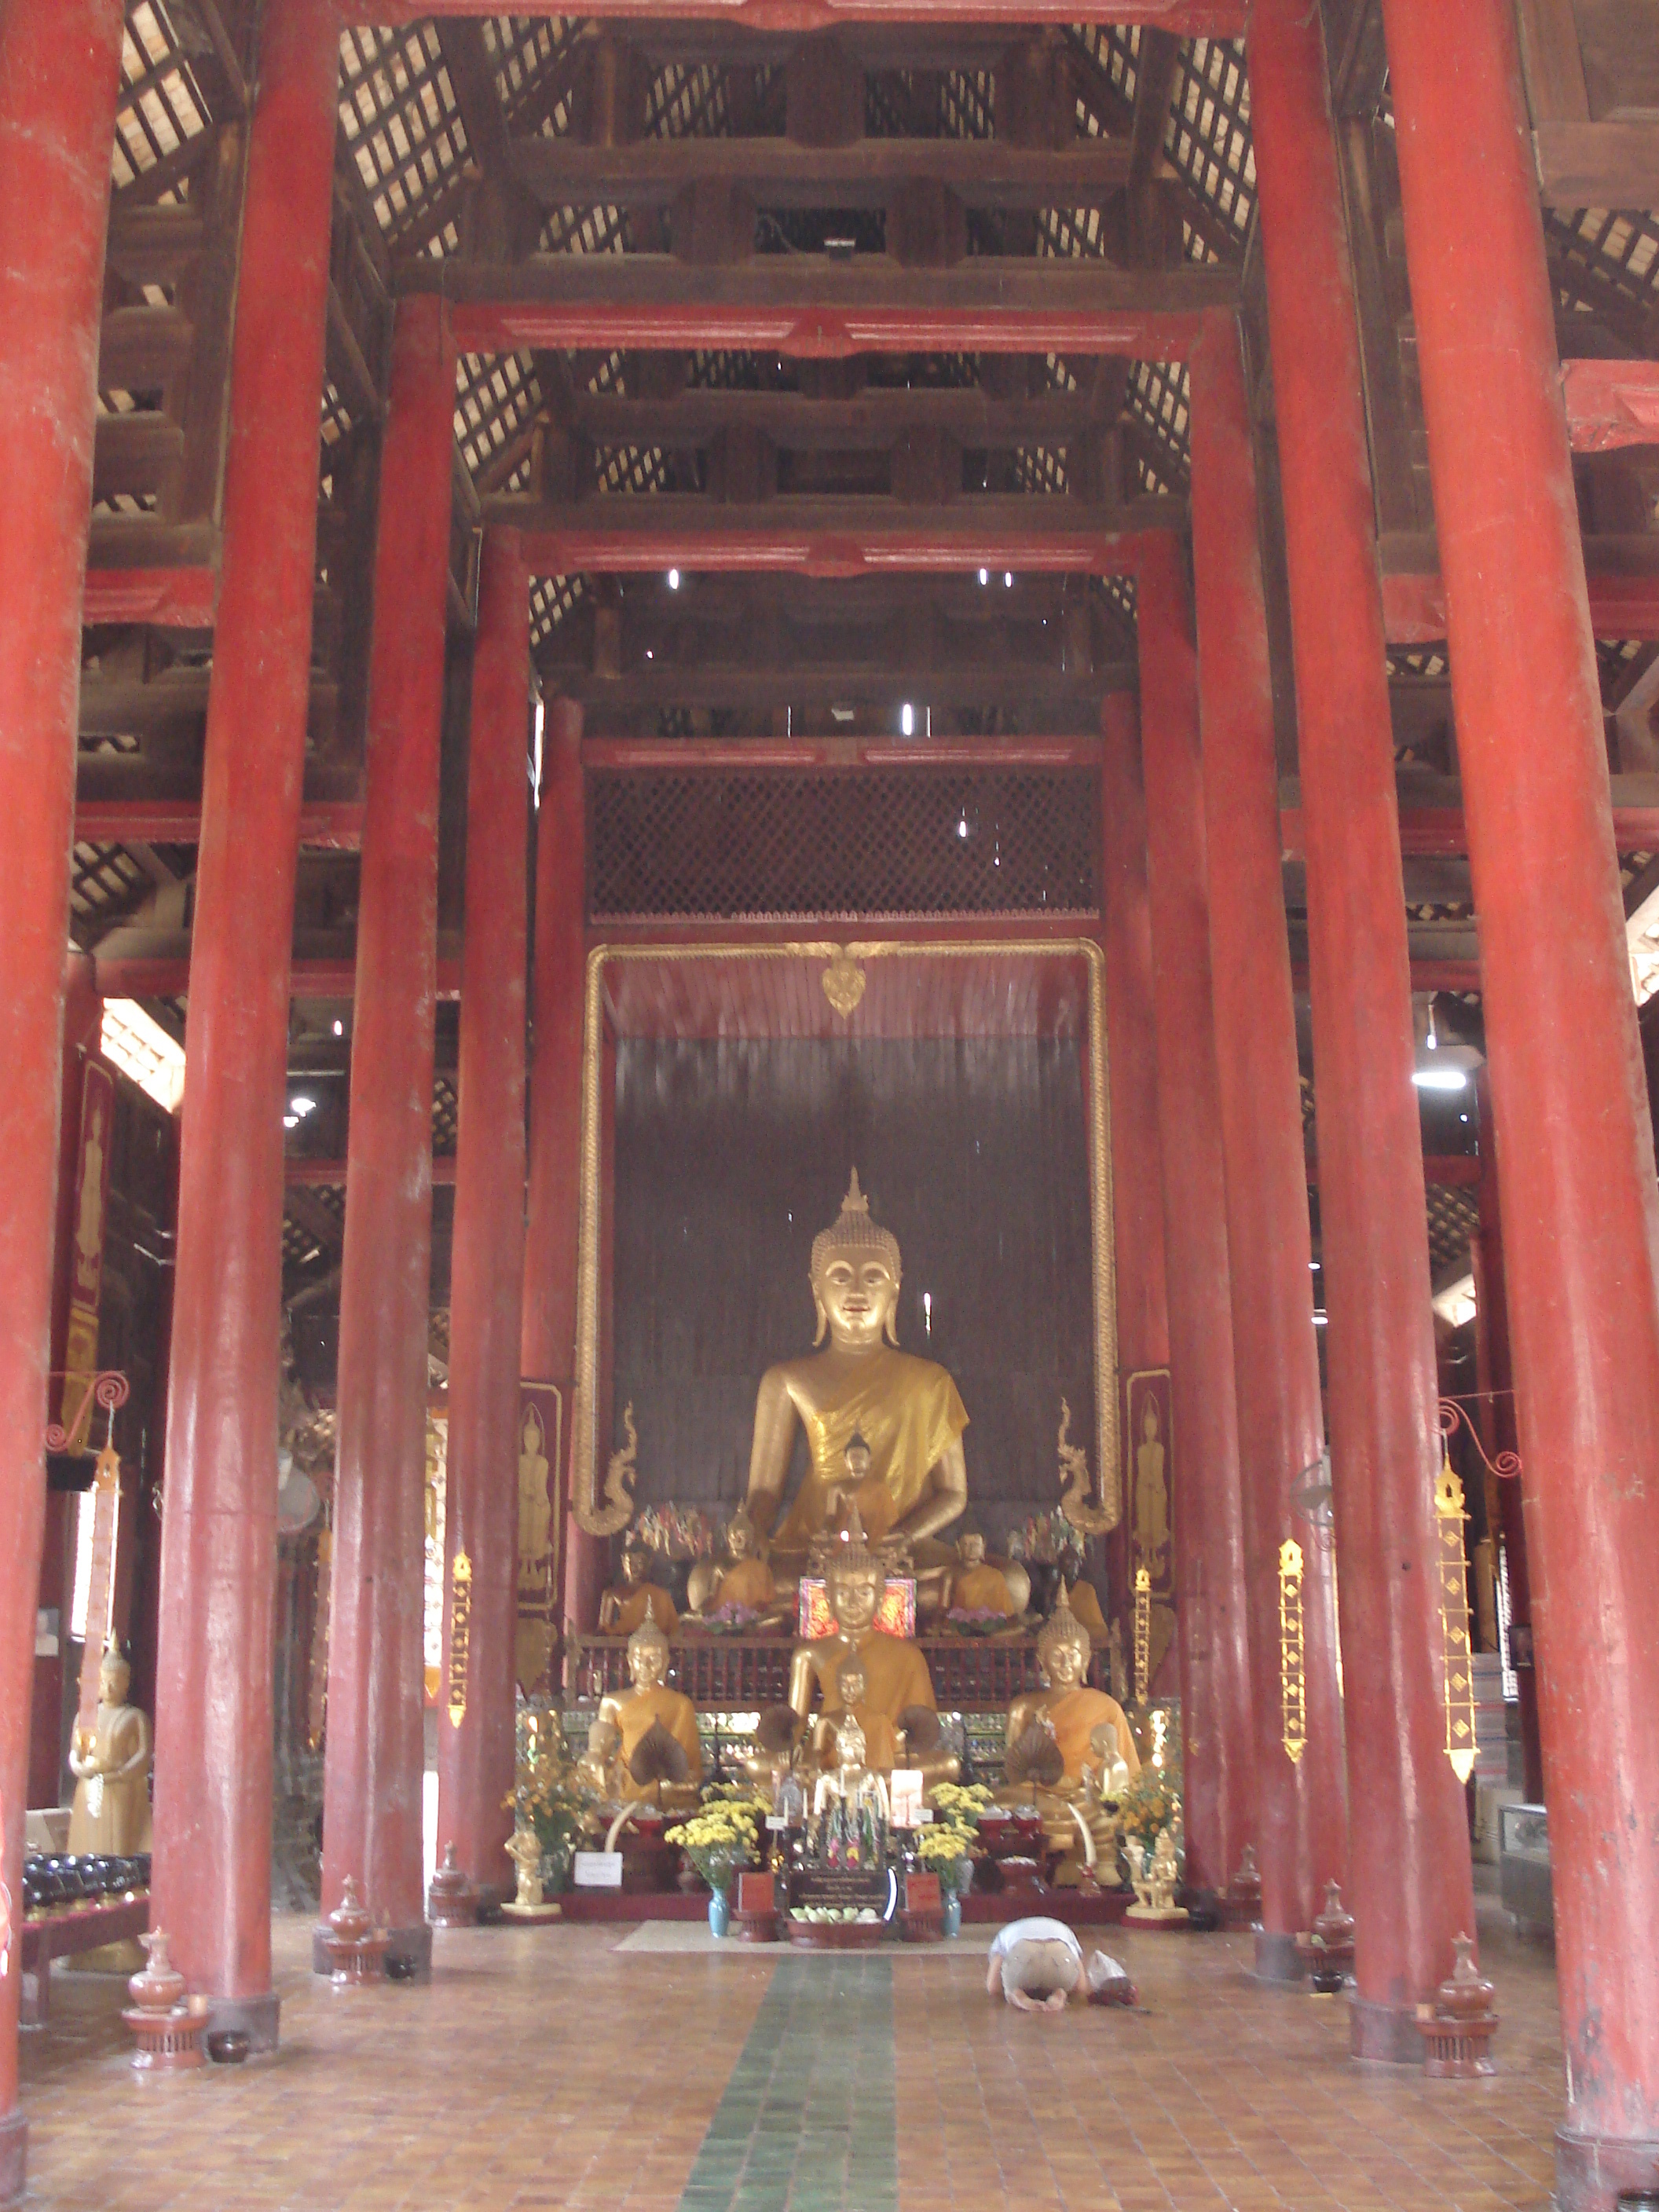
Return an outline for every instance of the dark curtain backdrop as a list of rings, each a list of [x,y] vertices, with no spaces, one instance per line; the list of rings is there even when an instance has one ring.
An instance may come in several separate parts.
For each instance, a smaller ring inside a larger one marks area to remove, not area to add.
[[[1079,1054],[1076,1044],[1024,1039],[962,1042],[627,1042],[617,1047],[615,1163],[615,1415],[631,1400],[640,1435],[638,1498],[729,1507],[744,1493],[757,1385],[766,1365],[810,1350],[815,1322],[807,1278],[811,1238],[835,1218],[854,1164],[878,1221],[898,1236],[904,1263],[898,1322],[902,1348],[936,1358],[954,1374],[972,1420],[965,1438],[971,1514],[994,1543],[1034,1510],[1052,1509],[1059,1495],[1054,1438],[1062,1394],[1073,1408],[1073,1434],[1095,1455],[1088,1186]]]

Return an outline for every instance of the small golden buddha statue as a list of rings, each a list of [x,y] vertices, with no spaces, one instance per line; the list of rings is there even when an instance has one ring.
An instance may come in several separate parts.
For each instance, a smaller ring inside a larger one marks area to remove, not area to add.
[[[880,1559],[867,1548],[858,1508],[854,1504],[848,1530],[825,1561],[825,1596],[837,1631],[834,1635],[798,1644],[792,1660],[789,1703],[804,1720],[811,1717],[816,1694],[828,1708],[838,1703],[841,1671],[848,1658],[857,1658],[866,1677],[862,1714],[883,1718],[896,1734],[904,1731],[907,1711],[936,1711],[936,1699],[926,1659],[914,1640],[890,1636],[875,1626],[887,1574]],[[961,1763],[949,1750],[939,1747],[922,1753],[907,1753],[907,1762],[923,1771],[927,1784],[957,1778]]]
[[[867,1807],[880,1826],[890,1822],[890,1804],[884,1778],[869,1768],[865,1735],[854,1715],[846,1712],[836,1728],[834,1762],[820,1771],[813,1790],[811,1812],[815,1821],[821,1819],[827,1805],[838,1799],[849,1821],[856,1822],[859,1813]]]
[[[99,1701],[91,1729],[76,1728],[69,1748],[69,1764],[76,1781],[70,1817],[68,1847],[70,1853],[128,1856],[146,1853],[151,1849],[151,1813],[147,1784],[153,1749],[150,1723],[142,1710],[127,1703],[131,1668],[112,1637],[100,1663]]]
[[[954,1522],[967,1504],[967,1478],[961,1437],[969,1420],[954,1382],[943,1366],[899,1351],[894,1317],[902,1276],[899,1246],[890,1231],[874,1225],[854,1170],[837,1222],[814,1239],[809,1274],[818,1324],[813,1353],[769,1368],[758,1392],[748,1488],[748,1510],[762,1532],[772,1532],[775,1559],[799,1562],[842,1505],[855,1505],[863,1527],[877,1540],[894,1533],[915,1544]],[[809,1464],[799,1491],[780,1525],[778,1520],[798,1426],[805,1432]]]
[[[622,1585],[606,1589],[600,1601],[599,1627],[600,1633],[630,1637],[646,1619],[650,1618],[668,1637],[678,1625],[678,1612],[667,1591],[648,1579],[649,1555],[641,1546],[625,1545],[622,1562]]]
[[[842,1660],[836,1676],[836,1704],[826,1707],[812,1728],[809,1754],[812,1765],[823,1771],[835,1764],[839,1755],[839,1731],[850,1721],[858,1725],[865,1747],[862,1756],[872,1768],[883,1774],[906,1763],[901,1754],[905,1738],[887,1717],[867,1704],[866,1673],[860,1658],[854,1652]]]
[[[957,1544],[957,1566],[950,1579],[946,1603],[948,1612],[995,1613],[1016,1620],[1025,1609],[1017,1599],[1004,1571],[987,1562],[985,1540],[977,1531],[966,1531]]]
[[[633,1690],[619,1696],[608,1695],[600,1701],[597,1724],[612,1723],[620,1734],[612,1766],[613,1794],[618,1800],[645,1799],[667,1805],[695,1804],[702,1773],[702,1750],[695,1707],[688,1698],[665,1686],[670,1649],[666,1634],[654,1620],[646,1620],[629,1637],[627,1658]],[[678,1771],[678,1759],[664,1759],[654,1775],[640,1772],[641,1762],[653,1763],[645,1741],[653,1729],[659,1729],[683,1753],[684,1773],[671,1777],[661,1770],[672,1763]]]
[[[745,1505],[739,1505],[726,1528],[726,1564],[713,1563],[692,1596],[692,1610],[702,1618],[729,1607],[742,1607],[759,1615],[756,1627],[776,1626],[788,1620],[793,1608],[787,1597],[782,1598],[765,1556],[762,1539]]]
[[[1091,1734],[1088,1755],[1082,1765],[1081,1779],[1091,1797],[1106,1805],[1115,1804],[1129,1782],[1130,1770],[1121,1749],[1115,1723],[1109,1719],[1097,1725]]]
[[[1041,1714],[1049,1722],[1061,1755],[1063,1780],[1070,1784],[1079,1784],[1096,1730],[1109,1723],[1127,1773],[1133,1777],[1139,1764],[1127,1719],[1115,1699],[1087,1686],[1085,1680],[1091,1649],[1089,1634],[1071,1608],[1066,1586],[1061,1583],[1055,1608],[1037,1634],[1037,1656],[1050,1687],[1043,1692],[1020,1695],[1012,1701],[1008,1711],[1007,1743],[1014,1747]]]

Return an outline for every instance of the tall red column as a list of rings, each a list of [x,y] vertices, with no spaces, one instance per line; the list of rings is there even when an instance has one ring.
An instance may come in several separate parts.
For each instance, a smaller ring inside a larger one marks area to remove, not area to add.
[[[1262,1882],[1257,1971],[1280,1979],[1301,1976],[1293,1937],[1310,1927],[1328,1881],[1346,1879],[1346,1812],[1332,1518],[1320,1470],[1324,1437],[1313,1298],[1297,1052],[1283,889],[1273,713],[1250,425],[1237,326],[1231,316],[1212,318],[1190,362],[1193,532],[1214,1006],[1226,1188]],[[1287,1711],[1281,1649],[1281,1547],[1289,1542],[1301,1553],[1302,1683]]]
[[[336,114],[338,18],[331,0],[275,0],[267,11],[249,153],[232,372],[220,598],[207,730],[190,992],[167,1437],[155,1723],[154,1915],[191,1989],[211,1996],[216,2018],[247,2027],[258,2049],[275,2045],[278,2008],[270,1968],[272,1691],[283,1131],[292,925],[310,670],[319,426]]]
[[[392,1940],[387,1956],[430,1966],[422,1889],[424,1465],[430,1285],[432,1101],[434,1042],[439,786],[449,547],[455,357],[441,301],[411,298],[398,307],[380,477],[368,707],[368,781],[359,899],[341,1305],[321,1907],[325,1916],[340,1902],[348,1876]],[[319,1942],[313,1962],[325,1972],[332,1964]]]
[[[1120,691],[1103,698],[1100,786],[1103,872],[1102,910],[1114,1204],[1117,1370],[1121,1377],[1170,1366],[1163,1200],[1163,1152],[1159,1124],[1146,821],[1138,705],[1134,694]],[[1126,1434],[1122,1478],[1123,1519],[1107,1551],[1113,1583],[1112,1610],[1121,1613],[1133,1601],[1135,1438]],[[1171,1462],[1174,1482],[1180,1482],[1180,1468]]]
[[[482,1894],[504,1893],[513,1873],[503,1849],[514,1823],[502,1805],[514,1783],[519,1382],[525,1239],[525,1116],[528,860],[529,580],[516,532],[491,531],[485,535],[474,664],[470,742],[457,1179],[452,1265],[450,1413],[445,1522],[451,1616],[457,1552],[471,1563],[464,1709],[458,1714],[444,1692],[439,1716],[439,1842],[455,1844],[459,1864]]]
[[[1413,2014],[1452,1965],[1452,1936],[1474,1924],[1464,1791],[1446,1756],[1443,1631],[1437,1611],[1432,1485],[1439,1458],[1419,1116],[1412,1080],[1414,1047],[1382,616],[1352,273],[1343,224],[1320,13],[1312,0],[1253,0],[1249,50],[1291,594],[1307,866],[1328,1375],[1349,1775],[1351,1903],[1358,1922],[1352,2047],[1357,2056],[1416,2062],[1422,2053]]]
[[[1652,1467],[1659,1415],[1659,1192],[1627,961],[1597,681],[1536,188],[1510,14],[1495,0],[1470,0],[1449,40],[1433,10],[1388,0],[1383,16],[1395,91],[1404,213],[1448,620],[1461,771],[1481,937],[1486,1033],[1496,1125],[1556,1904],[1558,1978],[1569,2075],[1567,2120],[1558,2136],[1557,2200],[1565,2206],[1611,2206],[1618,2191],[1659,2182],[1659,2013],[1642,1971],[1659,1938],[1659,1643],[1652,1631],[1651,1565],[1659,1553],[1659,1497]]]
[[[1188,1880],[1196,1887],[1224,1891],[1255,1831],[1255,1790],[1224,1177],[1212,989],[1206,844],[1194,653],[1186,586],[1176,539],[1164,533],[1146,539],[1137,582],[1143,754],[1176,1478],[1173,1505],[1182,1681]]]
[[[585,810],[580,752],[582,719],[579,705],[556,697],[545,710],[538,841],[529,1127],[528,1196],[525,1262],[522,1352],[525,1376],[561,1384],[568,1406],[574,1358],[585,969]],[[564,1615],[567,1629],[594,1627],[606,1568],[606,1545],[579,1531],[570,1520],[565,1568]]]
[[[0,1156],[7,1164],[0,1221],[0,1557],[6,1559],[13,1600],[0,1615],[0,1909],[15,1917],[0,1977],[0,2203],[21,2197],[27,2131],[16,2107],[21,1875],[33,1655],[33,1592],[39,1579],[45,1498],[44,1455],[70,840],[74,800],[82,605],[89,516],[100,306],[123,9],[119,0],[13,0],[0,15],[0,207],[11,211],[0,269],[0,418],[11,427],[8,521],[0,534],[0,981],[13,1077],[0,1093]]]

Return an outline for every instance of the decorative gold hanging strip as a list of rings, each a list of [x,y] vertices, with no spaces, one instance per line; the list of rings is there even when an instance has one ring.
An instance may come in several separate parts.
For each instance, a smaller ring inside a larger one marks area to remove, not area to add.
[[[1467,1572],[1463,1533],[1466,1513],[1462,1486],[1446,1455],[1435,1487],[1440,1607],[1445,1680],[1446,1753],[1460,1781],[1467,1783],[1474,1769],[1476,1753],[1475,1710],[1470,1644]]]
[[[1144,1565],[1135,1571],[1134,1582],[1133,1644],[1134,1698],[1137,1704],[1144,1705],[1148,1695],[1150,1666],[1151,1579],[1149,1570]]]
[[[332,1531],[325,1526],[319,1534],[315,1601],[308,1672],[307,1738],[309,1749],[314,1753],[323,1744],[326,1717],[331,1586]]]
[[[459,1549],[453,1558],[451,1574],[451,1610],[448,1664],[447,1711],[453,1727],[461,1726],[466,1707],[472,1567],[468,1553]]]
[[[1280,1545],[1279,1559],[1282,1743],[1292,1764],[1298,1762],[1306,1745],[1306,1717],[1303,1599],[1304,1553],[1297,1541],[1289,1538]]]

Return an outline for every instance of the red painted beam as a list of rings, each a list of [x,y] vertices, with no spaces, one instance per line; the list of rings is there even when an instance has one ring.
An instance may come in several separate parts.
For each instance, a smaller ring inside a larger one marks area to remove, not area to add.
[[[133,998],[187,996],[190,989],[190,963],[187,957],[138,957],[95,960],[96,985],[100,996]],[[291,964],[290,999],[337,1000],[349,1004],[354,997],[356,970],[354,960],[295,960]],[[440,999],[459,999],[460,963],[457,958],[439,958],[437,994]]]
[[[653,0],[597,0],[584,13],[599,18],[644,23],[658,15],[671,14],[675,20],[712,20],[753,32],[802,35],[849,24],[1005,24],[1070,23],[1077,18],[1076,0],[679,0],[668,10]],[[1150,26],[1180,36],[1241,37],[1246,27],[1243,0],[1101,0],[1090,12],[1096,22]],[[402,26],[422,20],[432,13],[428,0],[339,0],[342,25]],[[500,15],[500,0],[447,0],[442,12],[447,16],[478,18]]]
[[[175,567],[132,569],[91,568],[87,572],[83,624],[145,623],[190,629],[210,629],[215,623],[218,584],[217,573],[207,567]]]
[[[1444,991],[1478,994],[1482,989],[1479,962],[1471,960],[1422,958],[1410,961],[1410,985],[1413,994],[1420,995]],[[1292,963],[1292,985],[1298,996],[1309,994],[1309,970],[1306,960]]]
[[[345,1188],[348,1182],[347,1162],[339,1158],[290,1158],[285,1162],[284,1180],[286,1186],[307,1188]],[[431,1164],[431,1180],[434,1185],[453,1185],[456,1174],[456,1160],[453,1155],[434,1156]]]
[[[1608,638],[1659,639],[1659,574],[1620,574],[1591,571],[1587,577],[1592,629],[1596,635]],[[1382,575],[1382,599],[1389,643],[1409,647],[1443,641],[1448,627],[1443,581],[1437,572],[1401,572]]]
[[[617,770],[776,769],[868,767],[1006,767],[1024,769],[1095,766],[1101,758],[1101,743],[1095,736],[1056,738],[970,738],[945,741],[873,740],[830,737],[797,740],[673,740],[593,738],[583,740],[583,768]]]
[[[1563,387],[1572,449],[1580,452],[1604,451],[1622,447],[1659,444],[1659,361],[1570,360],[1562,364]]]
[[[1482,1182],[1482,1162],[1478,1156],[1456,1155],[1453,1156],[1424,1156],[1423,1166],[1425,1185],[1443,1188],[1477,1188]],[[1316,1158],[1306,1162],[1306,1178],[1309,1188],[1317,1188],[1320,1180],[1318,1163]]]
[[[202,809],[199,799],[81,799],[76,807],[75,830],[76,839],[101,843],[134,842],[196,845],[200,839]],[[356,851],[361,845],[363,808],[361,800],[306,802],[301,810],[301,846],[315,849]]]
[[[675,567],[687,573],[796,573],[816,578],[848,578],[872,573],[967,573],[981,567],[1018,568],[1024,573],[1126,574],[1135,572],[1144,537],[1139,532],[990,529],[971,538],[960,530],[920,526],[877,536],[798,529],[730,531],[707,526],[695,519],[648,532],[640,527],[607,527],[596,514],[594,520],[562,523],[556,528],[521,532],[526,562],[532,574],[653,573]]]
[[[1402,808],[1399,817],[1402,854],[1423,857],[1465,857],[1470,850],[1462,808],[1424,806]],[[1659,851],[1659,806],[1615,805],[1612,809],[1615,843],[1621,854]],[[1280,811],[1282,850],[1286,859],[1305,857],[1305,841],[1302,810],[1294,807]]]

